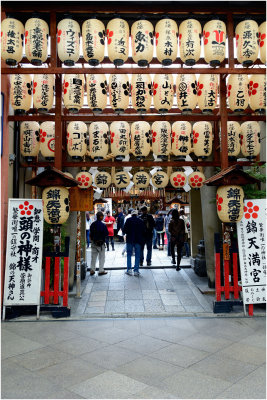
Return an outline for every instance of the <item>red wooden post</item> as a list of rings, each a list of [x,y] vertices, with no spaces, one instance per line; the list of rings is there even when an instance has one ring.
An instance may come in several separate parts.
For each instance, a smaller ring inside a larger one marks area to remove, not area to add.
[[[63,306],[68,306],[68,285],[69,267],[69,259],[70,258],[66,257],[64,259],[64,270],[63,287]]]
[[[229,278],[229,262],[228,260],[224,260],[224,286],[225,298],[227,301],[230,297]]]
[[[216,299],[217,301],[221,301],[221,277],[220,260],[220,253],[215,253],[215,269],[216,277],[215,275],[216,287]]]
[[[249,304],[248,307],[248,312],[249,316],[253,316],[253,304]]]
[[[58,304],[59,292],[59,282],[60,264],[60,257],[55,257],[55,261],[54,276],[54,304]]]
[[[45,272],[45,287],[44,298],[44,302],[45,304],[49,304],[49,299],[50,281],[50,257],[46,257]]]

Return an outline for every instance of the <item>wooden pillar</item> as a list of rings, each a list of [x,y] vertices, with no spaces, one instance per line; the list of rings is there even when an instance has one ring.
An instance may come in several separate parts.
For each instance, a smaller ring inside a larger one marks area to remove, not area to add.
[[[220,74],[220,104],[221,126],[221,146],[220,150],[221,160],[221,168],[222,170],[228,168],[228,145],[227,124],[227,117],[226,96],[226,75],[224,75]]]

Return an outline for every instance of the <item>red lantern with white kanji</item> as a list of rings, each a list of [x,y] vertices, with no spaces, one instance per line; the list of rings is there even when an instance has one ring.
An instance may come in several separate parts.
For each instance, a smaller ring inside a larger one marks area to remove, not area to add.
[[[78,113],[82,107],[84,103],[84,74],[65,74],[63,84],[63,95],[64,105],[68,110],[69,112],[74,113]]]
[[[266,21],[264,21],[259,27],[259,39],[260,55],[260,59],[262,63],[266,64]]]
[[[23,114],[31,108],[32,100],[32,80],[31,75],[19,74],[12,74],[10,81],[11,84],[10,89],[10,100],[12,108],[15,110],[15,114]]]
[[[128,154],[129,156],[130,145],[130,141],[129,137],[130,131],[130,127],[128,123],[124,121],[116,121],[111,123],[110,128],[110,133],[111,151],[113,155],[117,161],[122,161]]]
[[[148,173],[144,171],[138,171],[138,172],[134,174],[133,179],[134,184],[136,188],[140,189],[144,189],[148,187],[150,183],[150,177]]]
[[[68,124],[67,131],[67,150],[69,155],[75,160],[82,160],[82,158],[86,153],[87,147],[86,143],[87,127],[85,123],[81,121],[73,121]]]
[[[92,185],[93,181],[92,175],[88,172],[86,171],[82,171],[78,173],[75,178],[79,183],[79,186],[77,186],[81,189],[87,189]]]
[[[25,28],[25,53],[27,58],[31,63],[31,64],[39,66],[46,62],[48,53],[48,47],[49,27],[46,21],[42,19],[38,16],[31,18],[26,21]]]
[[[178,34],[178,30],[177,23],[172,19],[168,18],[164,18],[157,22],[155,29],[156,45],[156,49],[157,59],[165,66],[171,65],[175,61],[177,56],[178,46],[177,40]]]
[[[260,126],[258,122],[254,121],[248,121],[241,124],[241,150],[243,155],[249,160],[254,160],[260,153],[261,146],[260,141],[261,141],[260,136]]]
[[[226,38],[226,26],[224,22],[218,19],[213,19],[205,24],[203,30],[204,54],[205,61],[209,63],[213,67],[219,66],[223,62],[225,58]]]
[[[234,223],[239,221],[242,219],[244,211],[244,194],[243,190],[241,186],[233,185],[227,185],[225,186],[218,187],[216,196],[217,212],[219,218],[222,222],[227,223]]]
[[[195,74],[178,74],[176,81],[176,87],[177,105],[183,114],[184,113],[192,112],[196,108],[198,99],[197,92],[198,92],[197,87],[197,82]]]
[[[154,76],[153,89],[153,100],[154,106],[158,111],[160,113],[165,113],[172,108],[173,102],[174,91],[173,88],[173,75],[171,74],[155,74]]]
[[[67,66],[74,66],[79,59],[80,55],[80,27],[78,22],[74,20],[71,16],[66,17],[68,18],[63,19],[58,23],[57,30],[57,46],[58,56],[61,61]]]
[[[84,59],[92,66],[96,66],[103,61],[104,57],[105,45],[105,26],[102,21],[101,21],[96,18],[91,18],[83,22],[82,29],[82,33],[83,53]]]
[[[90,124],[89,131],[89,148],[90,156],[94,161],[98,161],[102,160],[107,156],[109,147],[109,143],[108,139],[109,133],[109,128],[107,124],[108,123],[96,121],[98,122],[93,122]]]
[[[35,121],[23,121],[20,125],[20,152],[27,162],[29,162],[33,161],[33,158],[38,156],[39,151],[40,147],[40,137],[39,133],[40,129],[39,123]]]
[[[148,122],[144,121],[137,121],[132,123],[131,128],[131,148],[132,152],[137,159],[138,160],[142,160],[146,158],[150,152],[151,147],[150,142],[150,126]]]
[[[37,111],[41,113],[45,113],[49,111],[53,106],[54,94],[54,90],[55,78],[53,74],[35,74],[33,82],[33,105],[37,110]]]
[[[152,150],[154,154],[155,155],[163,160],[167,160],[169,153],[170,155],[171,147],[171,126],[169,122],[165,121],[155,121],[152,125]]]
[[[198,61],[200,57],[201,47],[201,36],[202,30],[200,22],[194,19],[187,19],[182,22],[179,27],[179,39],[180,57],[183,62],[188,66],[192,66]]]
[[[258,113],[264,113],[266,109],[266,76],[262,74],[257,74],[255,75],[251,75],[249,78],[249,102],[250,108],[254,111]]]
[[[192,152],[191,139],[191,135],[192,129],[191,124],[187,121],[176,121],[172,126],[172,145],[171,150],[175,157],[175,160],[180,161],[184,161],[187,155],[188,155]]]
[[[242,74],[233,74],[229,76],[227,86],[227,92],[229,107],[232,111],[237,112],[241,112],[248,107],[249,99],[249,95],[248,90],[249,84],[248,75]]]
[[[200,109],[203,113],[210,113],[215,109],[217,105],[218,89],[218,75],[214,74],[200,74],[197,86],[198,94],[198,105]]]
[[[139,113],[144,113],[149,111],[151,104],[153,91],[152,86],[153,86],[150,74],[133,74],[132,76],[131,91],[132,105],[135,110]]]
[[[44,220],[49,224],[56,225],[60,225],[64,223],[68,220],[70,208],[69,205],[69,192],[67,188],[58,186],[51,186],[44,189],[42,193],[43,206],[44,212]]]
[[[47,121],[40,124],[40,151],[42,156],[48,161],[53,161],[55,156],[55,122],[53,121]]]
[[[236,26],[235,34],[237,51],[237,61],[243,65],[244,67],[248,67],[252,65],[256,60],[258,56],[259,48],[259,28],[257,22],[248,18],[240,23]]]
[[[95,113],[100,113],[106,108],[107,102],[107,82],[105,74],[90,74],[86,76],[87,98],[89,108]]]
[[[131,28],[132,55],[134,62],[138,64],[138,66],[143,67],[147,66],[151,61],[153,57],[153,33],[154,29],[152,23],[145,18],[142,18],[134,22]]]
[[[108,56],[110,60],[114,65],[119,66],[123,65],[128,58],[129,46],[129,27],[128,22],[123,19],[119,18],[114,18],[108,22],[106,34],[107,38],[108,48]]]
[[[196,189],[200,189],[203,185],[206,179],[204,174],[198,171],[193,171],[188,177],[188,182],[191,187],[192,188]]]
[[[182,188],[186,183],[186,176],[183,172],[179,171],[175,171],[177,172],[173,172],[170,177],[170,182],[173,187],[179,189],[177,188]]]
[[[5,61],[7,65],[15,66],[21,61],[23,54],[24,25],[18,20],[14,18],[5,18],[1,23],[1,58]]]
[[[130,87],[129,78],[127,74],[111,74],[109,78],[109,99],[111,108],[118,114],[123,113],[123,111],[127,109],[129,105],[129,101]]]
[[[204,159],[211,155],[212,151],[212,142],[213,140],[212,127],[209,121],[202,121],[195,123],[193,126],[193,150],[196,156],[200,159]]]

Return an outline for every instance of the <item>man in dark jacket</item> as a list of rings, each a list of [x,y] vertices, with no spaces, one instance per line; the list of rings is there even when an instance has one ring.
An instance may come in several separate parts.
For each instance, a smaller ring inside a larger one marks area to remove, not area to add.
[[[117,232],[121,231],[120,230],[120,228],[123,232],[124,221],[124,217],[125,218],[121,208],[119,206],[118,210],[117,221]],[[123,242],[124,240],[123,241],[123,236],[119,236],[119,242]]]
[[[143,244],[144,240],[145,228],[144,223],[138,216],[138,210],[133,210],[130,218],[126,222],[123,228],[123,233],[126,234],[127,258],[127,270],[125,274],[132,275],[131,259],[133,248],[135,249],[135,254],[134,275],[139,277],[139,269],[140,259],[141,247]]]
[[[164,233],[165,235],[164,228],[164,219],[163,215],[159,212],[155,221],[155,228],[157,232],[157,236],[158,246],[159,250],[163,250],[164,248]],[[161,240],[162,242],[162,247],[161,244]]]
[[[108,230],[105,224],[102,222],[104,215],[100,210],[96,215],[97,220],[91,224],[90,231],[90,240],[92,241],[91,250],[91,262],[90,275],[95,275],[96,263],[97,258],[99,255],[99,271],[98,275],[104,275],[108,272],[104,270],[105,256],[105,242],[108,235]]]
[[[144,206],[141,208],[142,214],[139,218],[143,220],[145,227],[145,229],[144,242],[141,248],[140,265],[141,266],[143,266],[144,256],[144,248],[146,244],[147,250],[147,255],[146,259],[147,263],[147,266],[151,266],[152,250],[153,228],[154,230],[155,224],[155,223],[154,219],[152,215],[147,213],[147,208],[148,207]]]

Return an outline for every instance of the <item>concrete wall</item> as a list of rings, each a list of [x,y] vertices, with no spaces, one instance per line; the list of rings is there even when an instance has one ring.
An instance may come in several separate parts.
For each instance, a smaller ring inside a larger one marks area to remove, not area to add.
[[[197,247],[199,243],[200,240],[204,238],[203,233],[203,225],[201,209],[201,201],[200,190],[190,190],[190,196],[189,194],[190,202],[190,223],[191,227],[190,232],[190,239],[191,255],[194,259],[196,256],[198,251]]]

